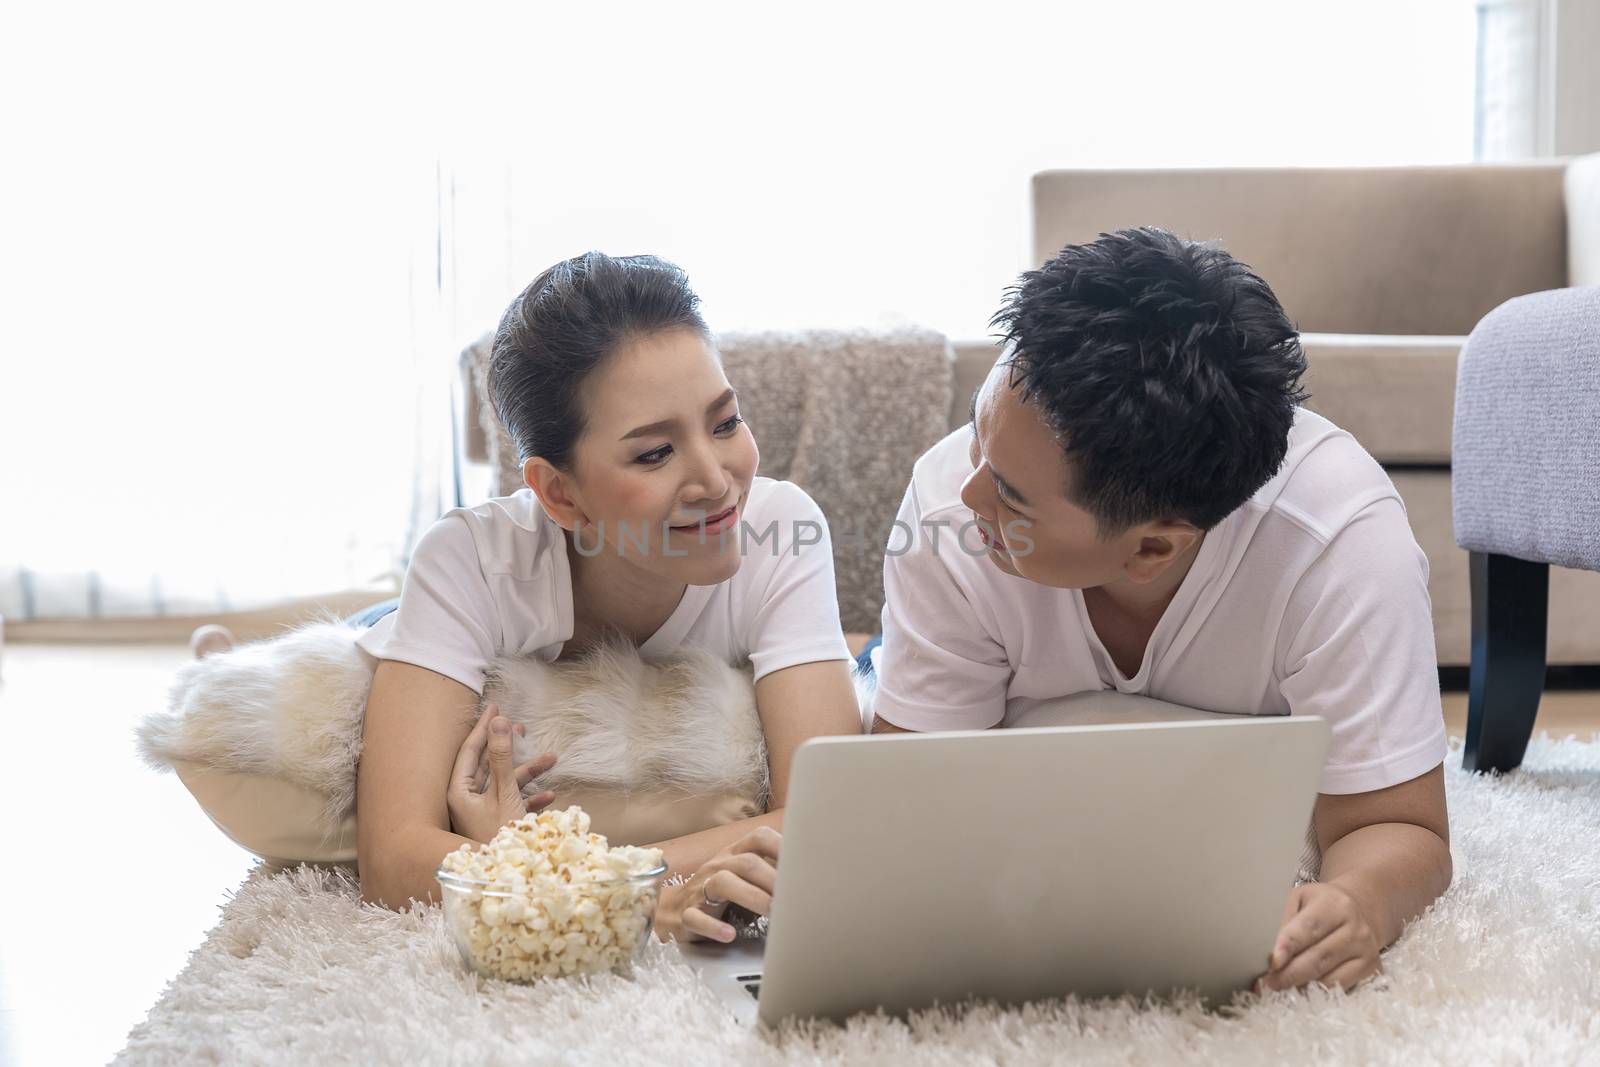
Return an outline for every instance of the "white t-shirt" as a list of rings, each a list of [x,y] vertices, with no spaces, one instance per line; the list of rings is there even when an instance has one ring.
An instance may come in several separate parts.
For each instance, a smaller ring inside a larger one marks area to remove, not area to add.
[[[1190,570],[1154,631],[1137,674],[1124,677],[1093,630],[1080,590],[1049,587],[1002,572],[987,559],[975,533],[966,534],[974,552],[960,550],[956,534],[973,516],[959,498],[960,486],[973,469],[969,456],[970,426],[956,430],[918,459],[885,560],[884,643],[872,654],[878,680],[875,713],[890,723],[911,730],[981,729],[1011,721],[1042,699],[1113,688],[1199,709],[1232,713],[1321,715],[1333,733],[1320,791],[1337,794],[1372,791],[1411,779],[1442,763],[1446,750],[1425,556],[1414,540],[1402,502],[1384,471],[1350,435],[1315,413],[1299,410],[1281,472],[1205,537]]]
[[[565,531],[545,512],[530,488],[446,513],[420,538],[409,565],[399,607],[360,636],[356,644],[374,658],[404,661],[449,676],[481,694],[486,668],[502,652],[555,660],[574,630],[571,576]],[[755,679],[790,666],[815,661],[851,658],[840,625],[830,540],[825,519],[813,500],[795,484],[755,477],[740,522],[744,553],[739,570],[729,580],[710,586],[689,585],[671,616],[639,649],[646,660],[661,658],[684,645],[706,648],[735,666],[750,661]]]

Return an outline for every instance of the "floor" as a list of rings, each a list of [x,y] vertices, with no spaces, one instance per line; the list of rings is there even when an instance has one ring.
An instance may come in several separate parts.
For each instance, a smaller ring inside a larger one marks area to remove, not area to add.
[[[173,776],[152,773],[135,757],[131,729],[142,713],[162,706],[170,676],[189,654],[183,645],[11,644],[0,655],[0,771],[0,854],[6,855],[8,877],[0,880],[0,1065],[103,1063],[119,1050],[126,1034],[145,1014],[217,918],[219,909],[254,861],[211,825]],[[1547,692],[1539,726],[1560,733],[1600,734],[1600,691]],[[1464,732],[1466,695],[1446,693],[1446,715],[1453,735]]]

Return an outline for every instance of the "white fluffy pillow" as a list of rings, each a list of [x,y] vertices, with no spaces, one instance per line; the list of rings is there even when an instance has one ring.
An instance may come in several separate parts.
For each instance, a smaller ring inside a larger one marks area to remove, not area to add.
[[[545,750],[558,753],[559,763],[538,785],[556,791],[557,804],[579,803],[591,812],[594,828],[618,843],[649,843],[765,811],[768,783],[765,747],[749,672],[731,667],[703,650],[688,650],[660,663],[645,663],[630,645],[613,643],[575,661],[549,664],[535,658],[502,656],[492,666],[483,697],[528,731],[515,747],[519,762]],[[246,849],[276,861],[347,862],[355,860],[355,773],[372,667],[354,642],[362,631],[335,621],[318,621],[272,639],[245,645],[186,664],[172,683],[167,710],[151,714],[136,728],[141,754],[153,768],[174,770],[218,826]]]

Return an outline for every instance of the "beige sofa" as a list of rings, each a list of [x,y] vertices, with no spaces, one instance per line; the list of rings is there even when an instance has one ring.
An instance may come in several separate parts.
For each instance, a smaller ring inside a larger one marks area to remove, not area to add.
[[[1065,170],[1040,173],[1033,180],[1033,262],[1042,262],[1064,245],[1090,240],[1103,231],[1135,225],[1159,225],[1195,239],[1216,239],[1271,283],[1302,333],[1309,361],[1310,406],[1350,431],[1388,469],[1408,508],[1415,535],[1430,560],[1436,639],[1441,665],[1464,666],[1470,661],[1467,553],[1456,546],[1452,528],[1449,467],[1456,361],[1464,337],[1484,314],[1512,296],[1570,285],[1600,285],[1600,154],[1570,162],[1393,168],[1140,170]],[[1551,568],[1549,663],[1600,663],[1600,574]],[[965,420],[968,398],[997,355],[988,342],[958,342],[953,426]]]
[[[1409,168],[1122,171],[1051,171],[1034,178],[1034,260],[1041,262],[1058,248],[1125,225],[1158,224],[1196,238],[1217,238],[1271,282],[1302,331],[1310,361],[1310,405],[1349,430],[1387,467],[1405,501],[1419,542],[1432,562],[1431,586],[1440,663],[1460,667],[1470,663],[1467,554],[1456,547],[1451,521],[1449,460],[1456,358],[1465,334],[1491,309],[1513,295],[1572,284],[1600,284],[1600,155],[1573,163]],[[1549,663],[1600,663],[1600,575],[1552,568]],[[480,464],[491,461],[490,432],[500,432],[482,399],[472,369],[484,355],[469,348],[462,360],[460,425],[464,458]],[[954,343],[954,381],[948,427],[965,424],[970,396],[998,355],[987,340]],[[498,492],[512,492],[519,482],[513,466],[488,476]],[[876,619],[875,611],[846,612],[851,631]]]

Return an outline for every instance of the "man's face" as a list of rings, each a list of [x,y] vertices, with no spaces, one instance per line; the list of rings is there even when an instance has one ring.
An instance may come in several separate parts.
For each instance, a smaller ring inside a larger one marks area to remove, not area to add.
[[[973,512],[979,531],[962,539],[969,549],[986,536],[989,561],[1006,573],[1058,588],[1091,588],[1126,577],[1126,562],[1139,551],[1143,527],[1136,527],[1110,540],[1099,538],[1095,516],[1072,503],[1065,494],[1072,474],[1061,445],[1034,405],[1023,403],[1019,390],[1010,383],[1011,370],[996,363],[974,399],[970,456],[975,469],[961,487],[961,500]]]

